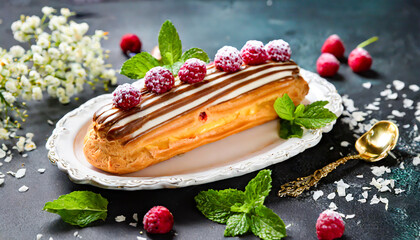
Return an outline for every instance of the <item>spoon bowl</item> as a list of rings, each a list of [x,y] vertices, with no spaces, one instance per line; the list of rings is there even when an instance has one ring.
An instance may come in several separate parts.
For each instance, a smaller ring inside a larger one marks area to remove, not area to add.
[[[379,121],[367,132],[365,133],[356,141],[355,146],[356,150],[359,152],[359,156],[364,160],[370,162],[375,162],[380,160],[386,157],[390,150],[394,149],[397,143],[399,135],[399,131],[397,126],[393,123],[389,121]]]

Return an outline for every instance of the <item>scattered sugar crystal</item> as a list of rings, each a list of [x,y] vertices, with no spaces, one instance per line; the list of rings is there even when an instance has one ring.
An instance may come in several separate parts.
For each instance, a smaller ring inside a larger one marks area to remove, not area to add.
[[[366,82],[362,84],[363,87],[367,89],[370,89],[372,84],[370,83],[372,82]]]
[[[337,205],[333,202],[331,202],[329,206],[329,209],[333,210],[337,210],[338,209]]]
[[[368,201],[365,199],[359,199],[357,200],[361,203],[366,203]]]
[[[26,173],[26,169],[24,168],[22,168],[18,170],[15,175],[15,178],[19,179],[24,177]]]
[[[350,146],[350,143],[346,141],[342,141],[340,145],[343,147],[347,147]]]
[[[120,215],[116,217],[115,216],[115,221],[118,222],[123,222],[127,219],[126,218],[124,215]]]
[[[5,157],[6,156],[6,152],[2,149],[0,149],[0,159]]]
[[[42,174],[43,173],[44,173],[46,169],[45,168],[41,168],[37,170],[38,172]]]
[[[363,175],[356,175],[357,178],[363,178]]]
[[[405,192],[405,190],[399,188],[395,188],[394,190],[395,194],[399,194],[403,192]]]
[[[37,234],[36,236],[36,240],[40,240],[42,238],[43,234]]]
[[[420,164],[420,153],[419,155],[413,158],[413,165],[417,166],[418,165]]]
[[[351,195],[353,194],[347,194],[345,198],[347,202],[349,202],[353,200],[355,198]]]
[[[328,200],[329,198],[330,200],[335,198],[336,194],[337,193],[333,192],[327,195]]]
[[[22,192],[26,192],[29,188],[26,186],[24,185],[22,186],[17,190],[22,193]]]
[[[393,115],[397,117],[403,117],[407,114],[405,112],[401,112],[397,110],[392,110],[391,114],[392,112],[392,116]]]
[[[394,79],[393,84],[396,90],[400,91],[401,90],[405,87],[405,83],[399,80],[395,80]]]
[[[409,89],[413,91],[414,92],[416,92],[420,90],[420,87],[418,85],[412,84],[413,85],[409,85]]]
[[[347,219],[351,219],[355,217],[355,214],[349,214],[351,215],[346,215],[345,219],[346,218]]]
[[[131,226],[136,227],[137,227],[137,222],[133,222],[128,224]]]
[[[136,213],[134,213],[132,218],[137,222],[138,222],[138,214]]]
[[[322,190],[317,190],[319,191],[314,191],[313,195],[313,199],[316,201],[317,200],[322,196],[324,195],[322,194],[324,194]]]
[[[0,187],[4,182],[5,180],[2,178],[0,178]]]
[[[378,177],[382,175],[386,172],[386,173],[390,173],[391,171],[391,169],[387,167],[383,166],[378,166],[380,167],[374,166],[372,168],[371,166],[372,173],[376,176]]]

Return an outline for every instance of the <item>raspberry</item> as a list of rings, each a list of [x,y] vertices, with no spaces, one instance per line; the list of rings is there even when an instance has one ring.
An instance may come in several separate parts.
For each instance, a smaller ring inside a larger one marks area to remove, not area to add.
[[[339,36],[335,34],[333,34],[327,38],[322,47],[321,50],[322,53],[329,53],[333,54],[336,58],[340,58],[344,57],[345,48],[343,43]]]
[[[341,217],[338,213],[332,210],[328,209],[321,213],[318,219],[317,218],[316,228],[318,239],[323,240],[330,240],[334,239],[339,238],[343,235],[345,228],[344,222]]]
[[[348,58],[348,64],[354,72],[359,73],[359,72],[363,72],[369,70],[372,64],[372,58],[369,53],[365,49],[361,48],[355,48],[350,54]]]
[[[140,53],[142,44],[139,38],[134,34],[126,34],[121,38],[120,45],[120,46],[123,52],[125,53],[129,52],[136,53]]]
[[[218,50],[215,57],[214,63],[217,69],[218,69],[225,72],[235,72],[241,69],[242,61],[239,51],[235,48],[230,46],[225,46]]]
[[[329,77],[334,76],[337,72],[339,68],[339,62],[335,56],[329,53],[323,53],[318,59],[316,63],[318,73],[322,76],[325,77]]]
[[[113,102],[115,106],[121,109],[126,110],[130,109],[134,107],[140,103],[141,96],[141,92],[136,88],[127,83],[122,85],[121,85],[116,88],[113,93]]]
[[[244,63],[250,65],[255,65],[263,63],[267,61],[268,57],[267,53],[262,42],[254,40],[251,40],[246,42],[246,43],[241,50],[241,57]]]
[[[292,53],[291,49],[288,43],[281,39],[279,40],[275,40],[271,41],[267,44],[265,46],[266,52],[267,50],[268,57],[274,61],[281,62],[289,61]]]
[[[145,78],[145,85],[148,90],[155,93],[160,94],[169,91],[174,85],[174,77],[172,73],[167,69],[163,67],[154,67],[147,72],[144,78]]]
[[[178,76],[181,81],[192,84],[192,83],[196,83],[202,81],[207,73],[206,64],[205,62],[195,58],[190,58],[192,59],[189,59],[183,64],[178,73]]]
[[[174,219],[172,213],[166,208],[162,206],[156,206],[152,208],[145,214],[145,215],[143,219],[144,229],[149,233],[156,234],[154,233],[163,234],[168,233],[172,228],[174,223]]]

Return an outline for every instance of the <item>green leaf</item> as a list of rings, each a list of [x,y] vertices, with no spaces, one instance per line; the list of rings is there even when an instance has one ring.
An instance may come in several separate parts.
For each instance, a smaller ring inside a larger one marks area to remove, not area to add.
[[[181,68],[184,63],[183,61],[178,61],[174,63],[170,68],[170,69],[174,76],[177,76],[178,73],[180,68]]]
[[[124,63],[120,71],[121,74],[126,76],[132,79],[138,79],[143,78],[148,71],[152,68],[158,66],[159,66],[159,62],[152,56],[148,53],[146,52],[142,52],[138,54],[137,54],[133,57],[124,62]]]
[[[281,118],[280,125],[280,129],[279,133],[280,137],[284,139],[295,138],[301,138],[303,135],[303,130],[301,126],[290,122],[290,121],[282,119]]]
[[[294,118],[296,118],[302,115],[305,109],[305,106],[303,104],[299,104],[296,108],[294,112]]]
[[[239,190],[233,189],[227,189],[218,191],[211,189],[210,190],[201,192],[194,198],[197,204],[197,208],[209,219],[216,222],[221,223],[226,223],[230,216],[235,213],[231,211],[231,207],[237,203],[243,204],[244,202],[245,196],[244,192]]]
[[[328,103],[328,101],[316,101],[310,104],[305,107],[305,110],[308,110],[309,108],[316,107],[323,107],[327,105]]]
[[[235,236],[242,235],[248,232],[250,228],[250,219],[248,215],[249,214],[243,213],[241,214],[236,214],[229,217],[226,228],[224,232],[224,236],[227,237],[231,237]]]
[[[295,111],[295,106],[293,102],[286,92],[282,97],[277,98],[274,103],[274,108],[279,117],[283,119],[290,120],[290,121],[294,119],[293,114]]]
[[[270,209],[262,205],[254,209],[255,214],[251,216],[251,230],[254,234],[262,239],[267,240],[282,239],[280,238],[286,237],[286,232],[285,225],[281,218]]]
[[[271,174],[271,170],[266,169],[260,171],[255,178],[251,180],[245,188],[245,203],[247,203],[251,205],[262,205],[264,202],[265,198],[269,193],[271,189],[271,181],[272,183]]]
[[[64,221],[70,224],[79,226],[84,227],[92,222],[100,219],[105,220],[107,215],[107,209],[108,201],[99,194],[94,193],[89,191],[74,191],[74,192],[61,196],[57,199],[51,202],[47,202],[44,207],[43,210],[53,213],[59,214]]]
[[[199,48],[192,48],[183,53],[181,57],[181,61],[185,62],[187,60],[192,58],[196,58],[201,60],[207,63],[208,63],[210,59],[209,58],[207,53],[203,50]]]
[[[158,39],[159,49],[161,54],[163,65],[171,65],[178,61],[182,54],[182,44],[176,29],[170,20],[166,20],[163,24],[160,30]]]
[[[315,129],[320,128],[325,126],[329,123],[337,119],[337,116],[333,113],[327,109],[323,107],[318,105],[319,106],[308,106],[303,113],[303,114],[294,120],[294,123],[302,126],[309,129]]]

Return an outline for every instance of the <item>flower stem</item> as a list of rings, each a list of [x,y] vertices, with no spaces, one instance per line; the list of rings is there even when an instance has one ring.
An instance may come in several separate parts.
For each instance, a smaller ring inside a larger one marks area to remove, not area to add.
[[[378,40],[378,38],[379,37],[375,36],[373,37],[372,37],[366,40],[358,45],[357,48],[361,48],[365,47],[370,44]]]

